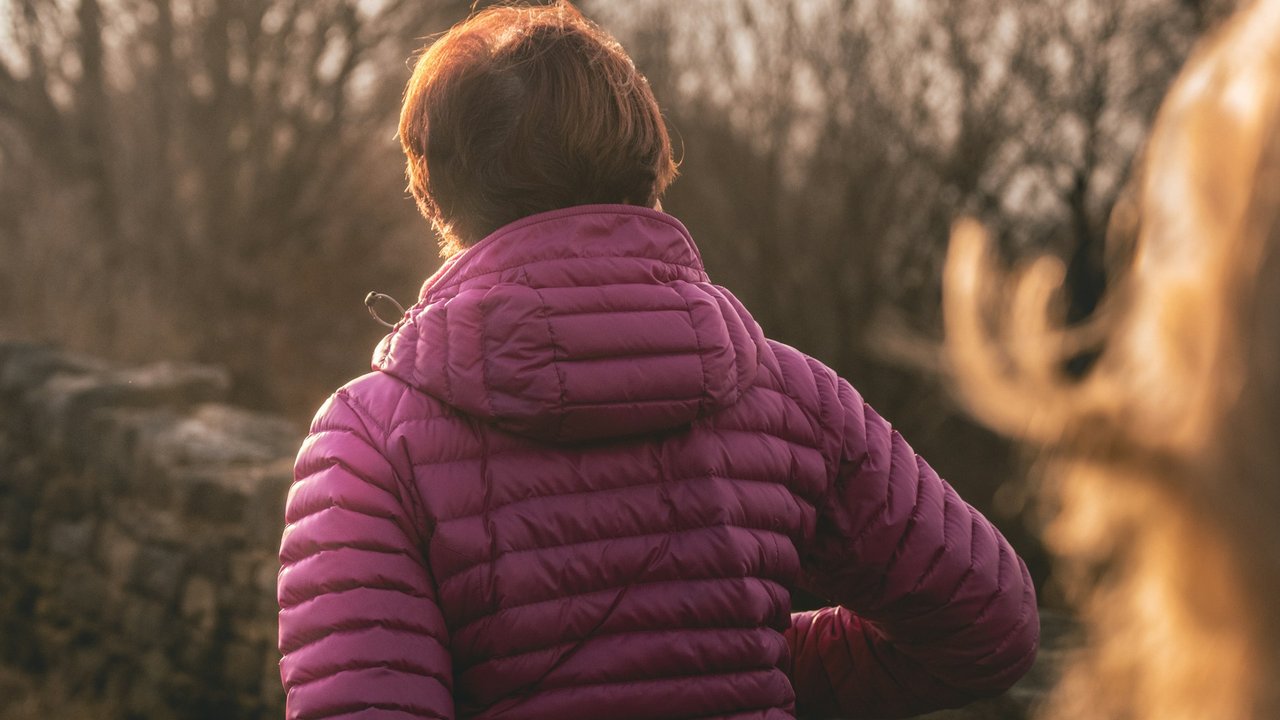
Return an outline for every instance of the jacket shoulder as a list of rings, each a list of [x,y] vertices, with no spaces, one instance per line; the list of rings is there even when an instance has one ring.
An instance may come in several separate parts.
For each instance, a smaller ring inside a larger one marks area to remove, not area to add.
[[[820,361],[791,346],[772,340],[768,340],[772,356],[762,367],[762,382],[790,398],[805,415],[814,428],[816,443],[824,449],[826,455],[831,456],[839,445],[839,436],[845,423],[839,389],[840,378],[833,370]]]
[[[334,393],[334,397],[349,406],[367,425],[371,433],[384,440],[393,434],[394,430],[407,419],[445,414],[447,410],[442,402],[422,392],[395,376],[381,371],[373,371],[358,377],[343,385]]]
[[[772,340],[768,340],[774,362],[764,364],[765,373],[773,377],[781,390],[795,399],[807,408],[818,409],[827,398],[836,396],[838,376],[833,370],[820,361],[791,346]]]

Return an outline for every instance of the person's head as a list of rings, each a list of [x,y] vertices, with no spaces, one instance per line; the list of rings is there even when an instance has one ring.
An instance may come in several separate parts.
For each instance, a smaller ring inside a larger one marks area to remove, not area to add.
[[[950,354],[967,404],[987,423],[1046,449],[1046,495],[1054,511],[1045,536],[1084,616],[1087,642],[1047,707],[1049,718],[1280,718],[1280,533],[1275,522],[1280,510],[1280,196],[1280,14],[1280,0],[1260,0],[1234,18],[1194,53],[1160,109],[1137,185],[1137,242],[1098,318],[1083,328],[1053,327],[1051,320],[1063,268],[1052,260],[1039,260],[1012,280],[1012,307],[1000,334],[1007,342],[992,342],[991,274],[981,229],[970,221],[956,226],[945,291]],[[1083,380],[1063,374],[1064,360],[1088,347],[1102,348],[1094,367]]]
[[[676,173],[667,127],[648,84],[617,41],[564,0],[548,6],[496,6],[477,13],[436,39],[420,57],[407,87],[398,132],[406,157],[409,188],[424,216],[433,224],[446,255],[468,247],[503,225],[536,213],[582,204],[615,203],[653,207]]]

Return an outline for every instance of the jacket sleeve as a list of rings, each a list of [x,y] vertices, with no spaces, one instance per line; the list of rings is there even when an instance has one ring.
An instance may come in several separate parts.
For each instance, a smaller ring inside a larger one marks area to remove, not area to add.
[[[845,381],[834,377],[837,403],[832,440],[840,449],[825,496],[819,503],[815,541],[801,552],[805,589],[837,602],[840,606],[793,615],[787,637],[791,648],[798,709],[805,717],[900,717],[963,704],[1004,691],[1031,667],[1038,643],[1039,625],[1034,589],[1025,565],[1001,534],[977,511],[964,502]]]
[[[437,605],[434,584],[424,562],[416,527],[396,472],[342,390],[320,410],[297,458],[294,479],[287,502],[278,586],[281,675],[287,694],[287,719],[358,718],[365,720],[407,720],[411,718],[453,719],[451,663],[445,623]]]

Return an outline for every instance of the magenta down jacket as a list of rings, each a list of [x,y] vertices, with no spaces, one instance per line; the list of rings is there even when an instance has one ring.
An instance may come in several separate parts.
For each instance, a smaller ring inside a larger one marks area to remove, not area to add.
[[[572,719],[866,717],[905,716],[1004,691],[1030,667],[1039,638],[1035,596],[1025,566],[998,531],[954,492],[844,380],[793,348],[768,340],[731,293],[708,282],[696,247],[681,222],[656,210],[611,205],[577,207],[528,217],[501,229],[443,266],[375,354],[375,371],[341,388],[320,410],[297,459],[281,550],[279,638],[288,718],[471,718]],[[833,608],[792,615],[790,593],[798,587],[830,600]]]

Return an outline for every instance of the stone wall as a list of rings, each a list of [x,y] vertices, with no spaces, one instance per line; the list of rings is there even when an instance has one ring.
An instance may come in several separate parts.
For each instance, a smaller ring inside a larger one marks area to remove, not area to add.
[[[0,344],[0,631],[0,658],[9,687],[0,682],[0,717],[211,718],[280,718],[283,704],[275,646],[275,582],[283,506],[302,429],[275,417],[250,412],[221,403],[228,389],[227,374],[215,368],[162,364],[123,371],[86,358],[28,345]]]
[[[217,368],[163,364],[125,370],[40,346],[0,342],[0,720],[57,719],[248,719],[284,716],[275,645],[277,551],[293,456],[304,431],[281,419],[225,405],[228,376]],[[1043,647],[1035,669],[1008,694],[961,710],[929,715],[930,720],[1022,720],[1052,682],[1074,626],[1060,615],[1045,614]]]

